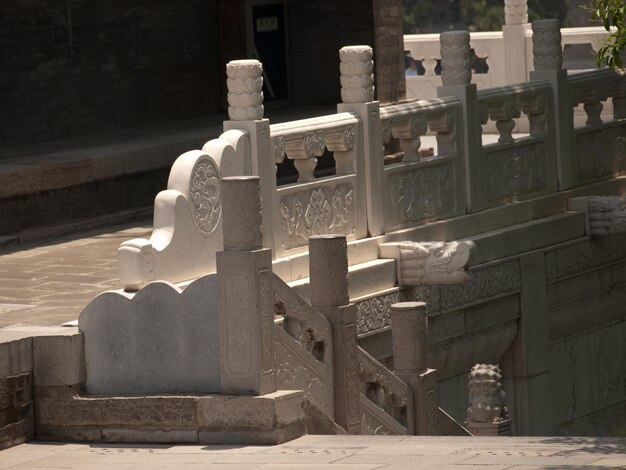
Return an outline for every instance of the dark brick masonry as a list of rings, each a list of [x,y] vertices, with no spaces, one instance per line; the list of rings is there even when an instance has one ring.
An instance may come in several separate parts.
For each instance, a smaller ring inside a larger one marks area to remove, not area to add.
[[[0,7],[0,146],[5,146],[60,138],[96,131],[131,127],[136,125],[218,112],[221,108],[219,49],[215,0],[139,0],[130,2],[118,0],[2,0]]]
[[[5,377],[0,380],[0,449],[2,449],[25,442],[33,438],[34,421],[32,395],[32,377],[31,372],[17,375]]]

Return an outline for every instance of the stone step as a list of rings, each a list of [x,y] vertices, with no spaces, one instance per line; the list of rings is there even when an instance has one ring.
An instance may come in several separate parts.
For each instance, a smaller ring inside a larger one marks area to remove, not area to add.
[[[396,287],[396,275],[395,260],[391,259],[377,259],[350,266],[349,269],[350,299],[354,299],[363,297],[375,292],[385,291]],[[309,302],[310,299],[310,282],[308,277],[294,281],[287,283],[302,297]]]
[[[498,259],[505,258],[586,236],[585,229],[585,218],[583,213],[577,212],[565,212],[559,214],[514,225],[482,233],[461,239],[474,241],[476,247],[468,265],[474,266]]]

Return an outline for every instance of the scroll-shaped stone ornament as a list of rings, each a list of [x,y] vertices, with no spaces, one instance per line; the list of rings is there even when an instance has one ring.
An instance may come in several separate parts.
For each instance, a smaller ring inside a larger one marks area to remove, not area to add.
[[[371,46],[347,46],[340,49],[339,53],[340,57],[340,67],[341,95],[343,103],[366,103],[374,100],[373,54]]]
[[[400,242],[386,243],[379,245],[379,258],[392,258],[396,259],[397,280],[398,284],[404,286],[417,286],[433,284],[450,284],[466,282],[470,277],[465,268],[469,261],[475,245],[472,241],[450,242]]]
[[[167,190],[160,192],[155,199],[153,231],[150,239],[134,239],[122,243],[118,250],[118,266],[121,284],[125,290],[131,291],[140,289],[151,281],[159,280],[174,283],[190,280],[216,271],[215,253],[223,248],[222,225],[222,175],[243,174],[245,155],[249,148],[247,131],[231,130],[204,145],[203,149],[186,152],[175,161],[170,172]]]
[[[471,370],[469,377],[469,400],[467,428],[474,435],[497,435],[510,434],[510,421],[505,403],[505,394],[502,384],[502,374],[498,366],[487,364],[476,364]]]
[[[441,62],[442,71],[441,72],[442,82],[444,86],[461,86],[470,84],[471,80],[471,59],[470,36],[469,31],[449,31],[440,34]]]
[[[225,177],[222,181],[223,216],[224,249],[231,251],[249,251],[263,248],[262,214],[260,180],[258,176]]]
[[[263,99],[263,78],[262,76],[263,70],[261,62],[254,60],[236,60],[228,63],[226,67],[227,73],[228,102],[229,106],[228,110],[229,118],[235,121],[244,121],[259,120],[263,119],[264,112]]]
[[[526,24],[528,21],[528,15],[527,0],[505,0],[505,4],[504,8],[505,14],[505,24],[510,25],[515,25]]]
[[[622,234],[626,233],[626,197],[620,196],[587,196],[583,197],[569,198],[568,205],[569,210],[584,212],[587,216],[587,228],[589,235],[596,237],[614,234]]]
[[[560,21],[557,19],[543,19],[534,21],[532,25],[533,34],[532,38],[533,42],[533,60],[535,71],[562,70],[562,49],[561,42]]]

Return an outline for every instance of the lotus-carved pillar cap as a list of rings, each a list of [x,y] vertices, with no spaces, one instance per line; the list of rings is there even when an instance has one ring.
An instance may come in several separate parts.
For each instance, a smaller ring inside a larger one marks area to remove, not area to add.
[[[263,119],[264,110],[263,101],[263,76],[262,78],[263,68],[261,62],[254,60],[236,60],[228,63],[226,67],[227,75],[228,101],[229,107],[228,109],[229,119],[239,121],[246,121]]]
[[[339,53],[340,57],[341,89],[341,95],[343,103],[364,103],[373,101],[374,97],[373,53],[372,48],[368,46],[347,46],[340,49]]]

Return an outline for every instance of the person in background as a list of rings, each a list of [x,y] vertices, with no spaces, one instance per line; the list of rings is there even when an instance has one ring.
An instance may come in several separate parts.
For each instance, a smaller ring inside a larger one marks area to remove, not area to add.
[[[418,74],[418,65],[416,61],[411,57],[407,57],[408,66],[405,70],[405,76],[417,76]]]

